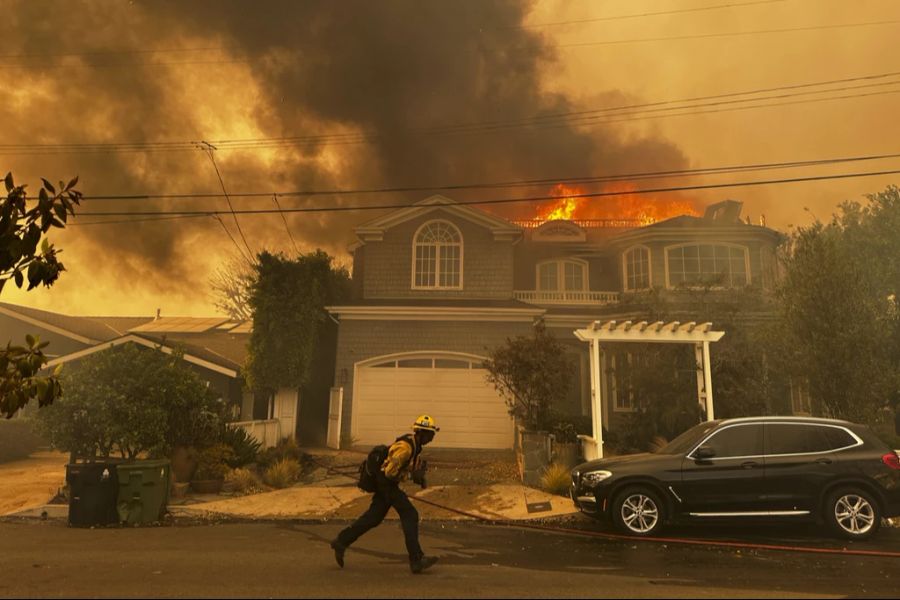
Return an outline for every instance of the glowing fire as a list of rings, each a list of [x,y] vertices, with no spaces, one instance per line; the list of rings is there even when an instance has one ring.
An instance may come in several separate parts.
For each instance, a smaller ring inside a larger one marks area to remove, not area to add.
[[[560,199],[539,208],[536,220],[543,222],[554,220],[591,220],[595,219],[633,221],[646,225],[680,215],[699,215],[698,209],[694,202],[676,197],[630,194],[617,195],[588,198],[578,196],[586,192],[580,188],[564,184],[556,184],[548,194]],[[629,192],[638,190],[636,185],[626,182],[617,182],[604,185],[603,192]]]

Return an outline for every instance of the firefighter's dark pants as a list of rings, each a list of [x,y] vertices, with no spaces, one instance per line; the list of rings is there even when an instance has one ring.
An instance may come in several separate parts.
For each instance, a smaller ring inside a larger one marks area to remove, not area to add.
[[[406,494],[402,491],[397,483],[391,482],[379,474],[378,481],[378,491],[374,493],[371,504],[367,511],[356,520],[353,524],[341,531],[337,538],[338,542],[347,548],[364,534],[380,524],[392,506],[399,515],[410,560],[417,560],[424,555],[418,540],[418,513]]]

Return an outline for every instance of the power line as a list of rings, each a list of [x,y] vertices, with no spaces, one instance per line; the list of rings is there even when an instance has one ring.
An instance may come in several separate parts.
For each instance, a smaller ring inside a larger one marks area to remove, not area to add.
[[[15,59],[24,59],[26,60],[34,58],[39,59],[61,57],[99,56],[114,55],[137,54],[176,53],[208,52],[213,51],[223,51],[227,49],[221,46],[217,47],[179,48],[143,49],[132,49],[102,50],[83,52],[38,53],[4,54],[0,56],[0,60]]]
[[[572,124],[596,124],[622,122],[622,120],[596,120],[604,116],[635,117],[627,120],[639,120],[658,117],[640,116],[651,111],[666,113],[685,109],[722,105],[718,102],[700,103],[735,98],[731,103],[752,103],[772,99],[806,95],[831,93],[843,90],[899,84],[900,81],[875,83],[865,85],[816,90],[810,88],[891,78],[899,76],[900,71],[889,72],[824,81],[802,83],[718,94],[561,113],[508,120],[477,122],[407,130],[401,133],[440,135],[492,132],[507,128],[565,126]],[[97,143],[31,144],[0,144],[0,155],[34,155],[94,152],[141,152],[194,150],[197,141],[170,141],[166,142],[119,142]],[[372,132],[361,132],[349,134],[210,140],[219,149],[255,149],[304,144],[334,144],[363,143],[385,136]],[[764,97],[760,95],[793,90],[809,90]],[[845,95],[833,99],[861,97]],[[690,114],[726,111],[698,111]],[[824,99],[811,99],[806,102],[818,102]],[[759,106],[778,106],[779,103]],[[740,99],[741,96],[759,96]],[[701,104],[686,105],[693,102]]]
[[[835,29],[899,24],[900,20],[882,20],[869,22],[813,26],[794,28],[788,28],[720,33],[698,34],[691,35],[633,39],[598,41],[558,44],[557,47],[582,47],[652,42],[718,38],[727,37],[735,37],[755,35]]]
[[[666,11],[637,13],[624,15],[620,15],[555,22],[524,25],[508,27],[501,29],[523,29],[580,24],[591,22],[602,22],[656,16],[700,12],[729,8],[764,4],[779,3],[787,0],[757,0],[755,1],[725,4],[710,6]]]
[[[59,68],[63,69],[82,68],[124,68],[170,66],[227,64],[246,63],[252,60],[248,58],[242,59],[222,59],[152,62],[138,62],[100,63],[58,64],[23,64],[19,65],[9,64],[0,64],[0,69],[52,69]]]
[[[449,191],[473,189],[496,189],[534,186],[564,182],[575,184],[603,183],[668,178],[694,177],[704,175],[720,175],[780,169],[800,168],[900,158],[900,153],[883,154],[763,163],[756,163],[687,169],[617,173],[606,175],[595,175],[529,179],[442,185],[381,187],[346,189],[329,189],[274,192],[230,192],[230,197],[251,198],[274,196],[293,197],[331,196],[436,191]],[[206,199],[215,199],[223,197],[221,193],[186,193],[182,194],[121,194],[84,196],[82,200],[115,201]]]
[[[625,191],[580,193],[566,195],[565,198],[596,198],[650,194],[655,194],[740,187],[746,187],[856,178],[900,174],[900,169],[889,170],[764,180],[731,182],[712,184],[650,188]],[[243,215],[266,215],[279,212],[290,213],[308,213],[339,212],[409,208],[410,204],[390,203],[392,204],[311,207],[280,209],[246,209],[232,212]],[[223,211],[136,211],[130,212],[101,211],[97,212],[80,212],[79,216],[145,216],[178,215],[213,216],[223,214]],[[515,203],[528,203],[560,200],[559,196],[545,195],[527,197],[486,199],[454,202],[450,205],[489,205]]]
[[[232,203],[217,165],[214,156],[215,146],[206,142],[201,142],[200,149],[206,152],[207,155],[212,163],[224,195],[239,233],[248,253],[248,261],[252,266],[254,253],[250,248],[239,222]],[[225,227],[224,222],[219,218],[220,223]]]
[[[274,202],[277,208],[285,227],[296,255],[300,254],[290,228],[288,224],[284,213],[278,201],[278,196],[275,192],[272,196]]]

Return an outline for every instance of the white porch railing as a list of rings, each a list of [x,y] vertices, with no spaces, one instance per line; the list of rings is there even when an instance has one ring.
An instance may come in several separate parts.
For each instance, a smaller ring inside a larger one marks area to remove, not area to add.
[[[603,305],[619,303],[619,293],[604,291],[557,291],[535,290],[525,290],[523,291],[513,291],[514,298],[523,302],[540,305],[544,304],[561,305]]]
[[[262,448],[264,449],[276,446],[281,437],[280,432],[280,422],[277,418],[267,420],[257,420],[229,423],[228,426],[233,428],[240,427],[262,444]]]

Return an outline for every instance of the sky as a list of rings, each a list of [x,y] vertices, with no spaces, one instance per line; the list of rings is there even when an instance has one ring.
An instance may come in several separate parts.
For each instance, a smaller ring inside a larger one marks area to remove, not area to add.
[[[235,210],[409,204],[436,192],[426,187],[543,180],[518,187],[460,189],[440,192],[460,201],[548,195],[556,184],[579,178],[886,155],[900,152],[900,61],[896,57],[900,4],[895,0],[607,0],[338,2],[163,0],[0,0],[4,15],[0,71],[0,167],[36,191],[42,176],[54,182],[78,175],[85,200],[71,226],[51,234],[68,269],[53,288],[21,292],[8,285],[0,299],[73,315],[215,315],[209,280],[216,268],[238,253],[324,249],[346,264],[354,226],[384,213],[374,210],[247,215],[234,220],[226,198],[97,199],[91,197],[230,193]],[[897,175],[581,200],[581,216],[616,216],[641,202],[696,208],[728,197],[743,201],[745,215],[784,231],[830,216],[842,201],[856,200],[900,181]],[[581,192],[705,185],[900,169],[898,158],[791,168],[577,185]],[[132,216],[90,216],[98,212],[130,213],[174,210],[219,210],[223,215],[157,220]],[[489,208],[512,219],[536,216],[540,206],[518,202]],[[293,196],[289,192],[387,189],[394,191]]]

